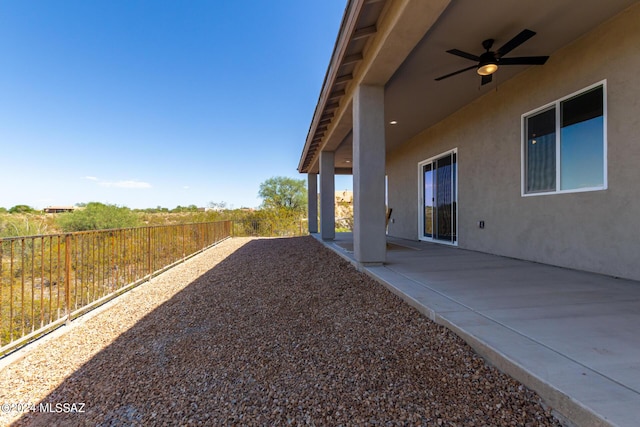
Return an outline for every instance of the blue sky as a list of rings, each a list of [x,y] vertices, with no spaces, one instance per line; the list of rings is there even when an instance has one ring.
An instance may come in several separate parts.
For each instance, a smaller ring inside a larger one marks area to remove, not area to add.
[[[95,201],[137,208],[185,205],[224,201],[232,207],[259,206],[258,185],[269,177],[282,175],[306,180],[296,169],[347,0],[192,0],[186,1],[84,0],[42,1],[0,0],[0,206],[8,208],[21,203],[39,208]],[[346,188],[347,183],[338,182],[335,189]]]

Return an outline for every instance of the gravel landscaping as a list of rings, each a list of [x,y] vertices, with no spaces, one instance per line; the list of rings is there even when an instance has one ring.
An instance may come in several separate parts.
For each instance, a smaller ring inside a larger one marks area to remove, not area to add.
[[[535,393],[485,363],[456,335],[427,319],[311,237],[279,239],[232,238],[120,297],[115,304],[72,326],[67,333],[34,348],[25,357],[0,370],[0,403],[22,402],[58,404],[62,413],[27,412],[19,420],[16,412],[0,413],[0,426],[14,420],[16,425],[58,426],[81,425],[119,426],[134,425],[369,425],[546,426],[559,425]],[[81,413],[66,413],[63,404],[84,404]]]

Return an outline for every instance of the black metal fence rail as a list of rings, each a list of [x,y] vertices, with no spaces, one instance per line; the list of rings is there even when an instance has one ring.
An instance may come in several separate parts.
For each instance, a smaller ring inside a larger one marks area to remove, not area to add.
[[[102,304],[180,262],[233,235],[234,227],[231,221],[106,230],[0,239],[0,356],[10,352],[45,333]]]

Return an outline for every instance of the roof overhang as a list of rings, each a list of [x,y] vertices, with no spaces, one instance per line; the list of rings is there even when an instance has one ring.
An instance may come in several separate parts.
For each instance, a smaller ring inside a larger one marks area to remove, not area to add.
[[[552,55],[549,61],[554,60],[553,53],[577,39],[601,23],[633,4],[638,0],[585,1],[581,0],[520,0],[507,8],[502,0],[350,0],[346,8],[338,36],[298,166],[300,173],[318,173],[320,151],[334,151],[336,172],[350,173],[352,150],[352,102],[355,89],[361,84],[385,86],[385,142],[389,151],[515,76],[530,66],[503,67],[494,76],[494,83],[481,86],[479,77],[473,70],[442,81],[434,81],[436,77],[473,64],[467,60],[445,53],[449,49],[458,49],[479,55],[483,52],[481,41],[492,37],[499,46],[527,27],[538,34],[514,50],[514,56]]]
[[[382,11],[381,7],[385,1],[349,0],[344,13],[337,39],[322,87],[320,97],[316,107],[298,168],[299,172],[309,172],[318,161],[319,152],[324,148],[323,142],[330,126],[334,123],[340,106],[340,102],[346,94],[346,87],[353,79],[353,73],[358,63],[363,60],[363,50],[368,38],[377,32],[376,23]]]

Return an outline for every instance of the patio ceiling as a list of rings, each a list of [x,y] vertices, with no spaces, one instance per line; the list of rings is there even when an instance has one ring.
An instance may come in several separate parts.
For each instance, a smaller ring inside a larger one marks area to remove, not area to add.
[[[318,155],[321,150],[335,151],[336,173],[351,173],[352,141],[352,119],[351,114],[353,90],[360,83],[385,85],[385,134],[387,151],[395,149],[404,142],[527,69],[529,65],[501,67],[489,85],[481,86],[479,76],[472,70],[441,81],[434,81],[437,77],[474,64],[470,61],[445,52],[454,48],[477,55],[483,52],[481,41],[494,38],[496,49],[527,27],[538,34],[512,51],[508,56],[531,56],[550,55],[549,63],[554,60],[554,53],[572,42],[596,26],[638,1],[636,0],[520,0],[507,7],[504,0],[444,0],[431,2],[432,6],[422,20],[407,18],[412,6],[425,0],[351,0],[348,5],[331,61],[298,168],[301,173],[317,173],[319,169]],[[403,57],[377,61],[375,57],[386,50],[395,50]],[[411,22],[415,27],[412,32],[403,22]],[[384,68],[393,66],[393,59],[398,65],[390,71]],[[386,20],[395,24],[383,29]]]

